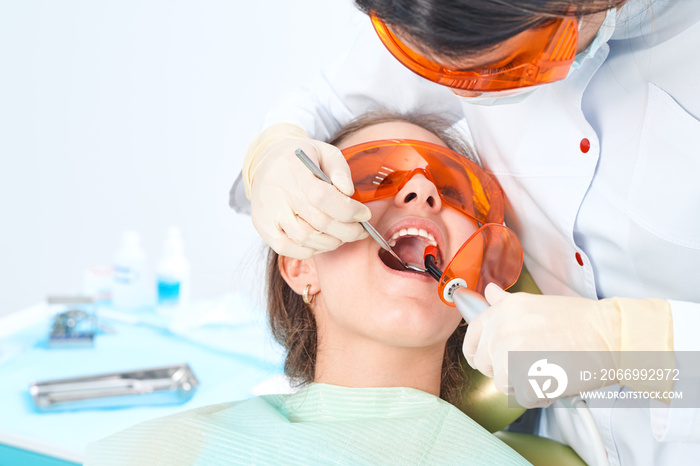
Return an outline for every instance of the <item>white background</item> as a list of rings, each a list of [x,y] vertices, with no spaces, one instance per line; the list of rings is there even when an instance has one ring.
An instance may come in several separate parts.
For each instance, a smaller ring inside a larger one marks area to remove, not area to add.
[[[256,1],[228,0],[0,0],[0,316],[42,301],[50,294],[80,293],[86,268],[110,263],[125,228],[139,231],[152,268],[158,259],[166,227],[177,224],[183,231],[186,253],[193,267],[193,297],[208,298],[239,290],[259,291],[262,244],[248,217],[238,215],[228,208],[228,191],[241,166],[244,150],[259,130],[265,113],[286,93],[304,81],[306,75],[351,45],[357,23],[368,20],[347,0],[278,0]]]

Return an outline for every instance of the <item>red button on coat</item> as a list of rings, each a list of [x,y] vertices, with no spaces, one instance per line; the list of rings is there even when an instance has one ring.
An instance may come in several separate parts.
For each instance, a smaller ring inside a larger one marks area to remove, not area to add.
[[[587,153],[590,149],[590,142],[587,138],[583,138],[580,143],[580,148],[583,153]]]
[[[584,263],[580,254],[580,253],[577,252],[575,255],[575,257],[579,265],[582,266],[584,265]]]

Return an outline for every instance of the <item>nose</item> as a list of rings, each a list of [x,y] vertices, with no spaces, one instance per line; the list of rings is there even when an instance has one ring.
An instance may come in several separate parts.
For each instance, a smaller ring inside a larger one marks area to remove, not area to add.
[[[427,209],[434,212],[439,212],[441,209],[441,200],[436,186],[427,178],[422,174],[418,173],[413,176],[401,189],[396,195],[394,199],[396,205],[400,207],[412,207],[422,209]]]

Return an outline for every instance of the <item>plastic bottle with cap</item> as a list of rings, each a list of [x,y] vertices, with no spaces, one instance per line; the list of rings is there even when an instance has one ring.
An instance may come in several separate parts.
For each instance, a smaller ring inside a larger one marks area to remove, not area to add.
[[[167,231],[162,251],[162,256],[156,268],[157,312],[168,315],[174,312],[178,307],[188,303],[190,296],[191,271],[190,264],[184,254],[184,244],[180,229],[176,227],[170,227]]]
[[[128,230],[123,233],[119,249],[115,252],[113,260],[113,277],[112,304],[115,309],[123,311],[131,311],[142,310],[150,304],[148,282],[147,257],[140,243],[140,236],[136,231]]]

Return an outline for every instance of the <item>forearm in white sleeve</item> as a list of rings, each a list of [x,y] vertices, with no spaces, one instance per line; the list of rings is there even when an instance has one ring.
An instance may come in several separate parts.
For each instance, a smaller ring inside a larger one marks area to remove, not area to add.
[[[448,88],[430,82],[418,76],[403,66],[385,49],[374,31],[368,18],[359,31],[353,47],[343,55],[335,59],[297,91],[287,96],[281,105],[269,112],[264,121],[264,128],[279,122],[291,122],[304,128],[310,137],[320,140],[327,140],[343,125],[353,118],[371,110],[384,109],[400,112],[418,111],[422,113],[435,113],[454,122],[462,116],[461,104]]]
[[[692,408],[685,408],[673,407],[680,401],[672,400],[670,404],[651,408],[651,415],[652,430],[656,439],[661,442],[700,442],[700,407]],[[673,323],[673,340],[674,352],[689,351],[700,353],[700,339],[698,332],[700,325],[700,304],[680,301],[670,300]],[[687,358],[677,358],[677,367],[681,379],[674,385],[673,390],[693,397],[696,401],[700,398],[697,394],[699,389],[697,377],[683,377],[683,374],[698,374],[698,361],[693,357]]]

